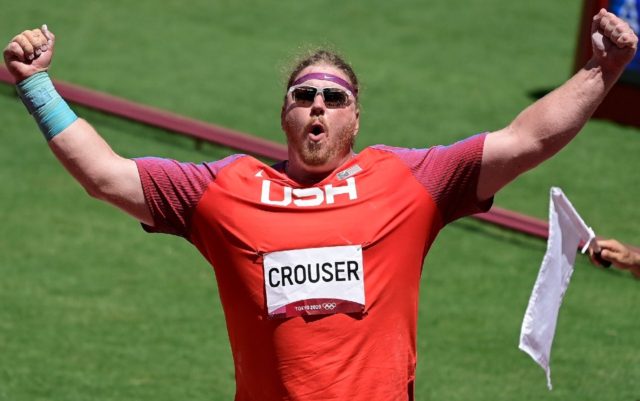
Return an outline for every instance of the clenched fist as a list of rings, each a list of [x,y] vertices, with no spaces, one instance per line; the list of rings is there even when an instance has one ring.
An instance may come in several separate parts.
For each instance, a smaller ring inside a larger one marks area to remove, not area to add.
[[[25,79],[38,72],[47,70],[51,62],[55,38],[53,34],[48,30],[45,24],[39,29],[27,30],[16,36],[12,40],[4,49],[3,53],[5,64],[17,83]]]
[[[592,43],[594,58],[604,67],[616,70],[623,68],[632,60],[636,52],[638,44],[638,38],[629,24],[614,14],[601,9],[599,13],[594,16],[592,24]]]

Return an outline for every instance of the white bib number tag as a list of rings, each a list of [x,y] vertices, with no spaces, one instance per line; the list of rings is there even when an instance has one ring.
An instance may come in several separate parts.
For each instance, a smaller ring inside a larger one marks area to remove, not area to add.
[[[352,245],[282,251],[267,253],[264,258],[264,279],[266,292],[267,310],[270,317],[291,317],[296,316],[363,312],[365,303],[363,258],[362,260],[362,245]]]

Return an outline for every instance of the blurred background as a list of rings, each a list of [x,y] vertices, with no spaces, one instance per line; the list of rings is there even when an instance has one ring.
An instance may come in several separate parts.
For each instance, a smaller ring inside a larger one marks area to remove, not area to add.
[[[538,97],[563,83],[572,74],[583,2],[578,0],[525,2],[498,0],[301,2],[297,1],[98,1],[12,2],[0,0],[0,39],[4,45],[19,32],[46,24],[58,36],[51,77],[282,143],[279,115],[289,61],[309,46],[328,45],[352,62],[361,82],[361,124],[357,150],[376,143],[418,148],[451,143],[478,132],[501,129]],[[171,236],[145,234],[131,217],[88,197],[57,162],[10,85],[0,84],[1,135],[0,258],[0,400],[231,400],[234,393],[233,365],[212,269],[188,242]],[[597,269],[581,255],[561,310],[551,362],[554,391],[548,392],[543,371],[517,347],[522,319],[546,246],[543,241],[464,219],[447,226],[436,241],[424,266],[418,339],[419,355],[416,400],[640,400],[640,283],[625,272]],[[639,178],[640,129],[593,119],[570,145],[551,160],[524,175],[496,196],[495,205],[547,220],[550,186],[560,186],[596,234],[640,246]],[[217,159],[236,152],[75,106],[76,113],[91,122],[119,154],[128,157],[153,155],[197,162]]]

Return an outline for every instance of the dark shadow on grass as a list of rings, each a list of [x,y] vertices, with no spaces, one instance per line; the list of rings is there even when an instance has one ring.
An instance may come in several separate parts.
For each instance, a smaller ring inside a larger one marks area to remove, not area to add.
[[[541,88],[537,89],[529,90],[528,95],[529,97],[535,100],[537,100],[545,96],[553,90],[555,88]]]
[[[540,88],[538,89],[533,89],[528,92],[528,96],[533,100],[538,100],[545,96],[556,88]],[[600,116],[595,117],[591,118],[595,119],[609,122],[616,125],[620,127],[629,127],[628,123],[622,123],[613,118],[606,117]],[[640,84],[640,74],[632,78],[633,80],[637,80],[639,86]],[[635,81],[629,81],[632,82],[637,82]]]
[[[539,250],[543,255],[546,251],[546,241],[541,239],[514,231],[502,228],[470,218],[464,218],[455,222],[448,227],[451,229],[460,229],[467,232],[481,235],[523,248]],[[598,267],[591,264],[587,255],[583,255],[578,251],[577,263],[588,265],[608,275],[617,279],[627,279],[636,280],[627,272],[619,269]],[[639,285],[640,280],[637,280]]]
[[[127,135],[141,136],[166,145],[190,151],[194,151],[201,155],[201,160],[207,160],[220,159],[228,155],[244,152],[220,145],[168,131],[161,128],[151,126],[130,120],[72,103],[70,103],[72,108],[80,118],[84,118],[92,124],[96,126],[107,127],[113,131],[120,132]],[[0,96],[4,96],[19,101],[14,86],[0,83]],[[269,165],[273,164],[273,161],[262,157],[257,158]]]
[[[77,114],[91,123],[97,126],[107,127],[111,130],[117,132],[121,132],[126,135],[132,135],[144,137],[163,144],[173,147],[180,148],[190,151],[195,151],[200,154],[206,159],[210,154],[210,147],[221,149],[223,154],[232,154],[237,152],[230,148],[225,147],[221,145],[210,144],[204,141],[162,129],[112,115],[100,111],[77,105],[72,104],[72,107]]]
[[[546,248],[546,242],[542,240],[514,231],[500,228],[491,224],[481,222],[471,218],[467,218],[456,221],[450,227],[454,229],[461,229],[465,231],[475,233],[514,245],[521,247],[530,249],[533,247],[541,249],[543,253]]]
[[[126,119],[115,116],[72,103],[70,103],[72,108],[78,116],[86,119],[93,124],[107,127],[117,132],[122,132],[133,135],[143,136],[158,142],[192,151],[194,150],[206,157],[210,152],[209,147],[213,147],[221,149],[224,154],[228,154],[239,153],[232,149],[219,145],[209,144],[204,141],[177,134],[160,128],[150,126]],[[14,86],[6,83],[0,83],[0,95],[9,98],[17,100],[17,94]]]

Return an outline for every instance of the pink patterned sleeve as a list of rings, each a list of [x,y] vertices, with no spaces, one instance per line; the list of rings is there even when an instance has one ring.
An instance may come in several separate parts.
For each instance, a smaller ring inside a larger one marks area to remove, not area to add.
[[[447,146],[437,146],[425,149],[410,149],[381,146],[377,148],[393,152],[405,163],[415,177],[425,188],[434,200],[438,208],[441,212],[444,224],[448,223],[465,216],[489,210],[493,202],[493,198],[481,201],[477,199],[477,188],[482,158],[484,142],[486,135],[485,132]]]
[[[153,227],[143,224],[145,231],[178,235],[189,239],[190,221],[196,206],[209,185],[214,182],[220,169],[243,155],[234,155],[216,162],[199,164],[189,163],[181,163],[174,160],[150,157],[134,159],[136,163],[140,177],[146,202],[154,221]]]

